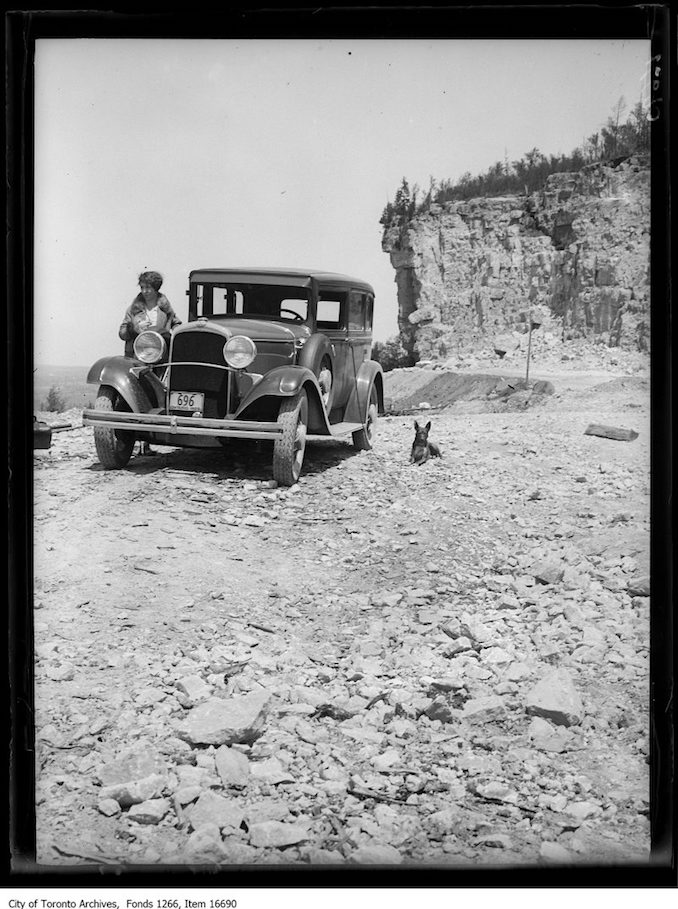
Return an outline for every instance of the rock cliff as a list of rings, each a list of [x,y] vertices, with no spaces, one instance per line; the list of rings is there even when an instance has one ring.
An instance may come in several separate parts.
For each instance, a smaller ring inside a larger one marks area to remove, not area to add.
[[[589,338],[613,347],[644,351],[649,350],[650,276],[650,172],[647,158],[635,157],[612,163],[591,165],[575,173],[558,173],[548,178],[541,192],[526,196],[491,197],[439,204],[405,222],[397,218],[385,225],[381,248],[389,254],[396,273],[400,335],[406,350],[418,358],[444,358],[464,349],[494,347],[497,336],[526,331],[530,317],[559,339]]]

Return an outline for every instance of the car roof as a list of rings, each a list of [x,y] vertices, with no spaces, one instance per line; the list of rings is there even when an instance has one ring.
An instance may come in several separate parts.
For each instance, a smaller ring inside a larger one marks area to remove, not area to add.
[[[372,286],[364,280],[343,274],[313,269],[265,268],[202,268],[190,271],[189,282],[196,282],[202,280],[217,280],[231,276],[239,276],[244,279],[259,278],[273,278],[277,277],[289,279],[297,277],[301,281],[315,280],[320,283],[333,284],[350,284],[356,287],[362,288],[374,294]]]

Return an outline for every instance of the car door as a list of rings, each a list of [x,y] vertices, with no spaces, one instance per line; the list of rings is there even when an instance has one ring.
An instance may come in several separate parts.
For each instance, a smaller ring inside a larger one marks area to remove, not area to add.
[[[348,340],[347,320],[348,304],[348,291],[337,287],[319,285],[316,318],[317,331],[325,335],[331,341],[333,352],[333,400],[332,407],[333,413],[345,407],[354,383],[354,373]]]
[[[347,321],[348,329],[348,338],[351,360],[357,372],[364,361],[370,358],[372,343],[372,322],[373,300],[372,295],[362,290],[352,289],[349,294],[348,317]]]

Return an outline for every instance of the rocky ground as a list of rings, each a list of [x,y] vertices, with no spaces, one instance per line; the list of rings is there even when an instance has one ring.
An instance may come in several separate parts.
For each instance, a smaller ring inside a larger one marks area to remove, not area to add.
[[[104,472],[97,463],[90,430],[79,427],[80,414],[40,415],[52,422],[72,420],[79,429],[55,434],[51,449],[35,452],[35,638],[38,861],[45,865],[357,864],[520,865],[646,861],[649,854],[648,786],[649,500],[649,385],[646,371],[605,363],[592,374],[562,360],[540,364],[532,377],[553,383],[537,395],[497,367],[489,372],[502,381],[475,380],[455,399],[462,371],[414,369],[386,374],[390,415],[381,419],[375,451],[357,454],[347,443],[323,442],[309,446],[301,482],[291,489],[274,488],[270,447],[234,443],[226,453],[157,448],[155,457],[135,456],[126,470]],[[432,422],[431,436],[444,455],[416,468],[407,463],[415,418]],[[584,434],[590,423],[633,429],[639,436],[628,442]]]

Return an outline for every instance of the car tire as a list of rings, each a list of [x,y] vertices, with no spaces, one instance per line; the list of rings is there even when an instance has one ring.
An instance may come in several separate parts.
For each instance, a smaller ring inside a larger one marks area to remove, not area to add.
[[[299,365],[310,369],[316,377],[321,388],[321,393],[323,404],[328,415],[332,409],[334,397],[334,376],[332,346],[328,338],[321,334],[315,334],[302,349],[299,359]]]
[[[334,381],[331,358],[326,354],[322,359],[317,375],[319,384],[321,389],[323,404],[328,415],[331,411],[334,394]]]
[[[119,469],[125,467],[129,461],[135,444],[135,436],[131,431],[117,430],[103,426],[94,426],[94,439],[97,455],[100,462],[105,469]],[[95,403],[95,410],[110,411],[130,411],[124,400],[112,386],[101,385]]]
[[[273,462],[273,475],[278,484],[282,486],[292,486],[298,481],[304,458],[308,417],[308,400],[305,390],[301,390],[295,396],[283,399],[278,416],[278,423],[282,428],[282,435],[277,438],[274,443]]]
[[[370,450],[373,448],[377,425],[378,417],[378,395],[375,386],[373,385],[370,393],[370,397],[366,417],[366,421],[364,427],[352,434],[353,444],[357,450]]]

